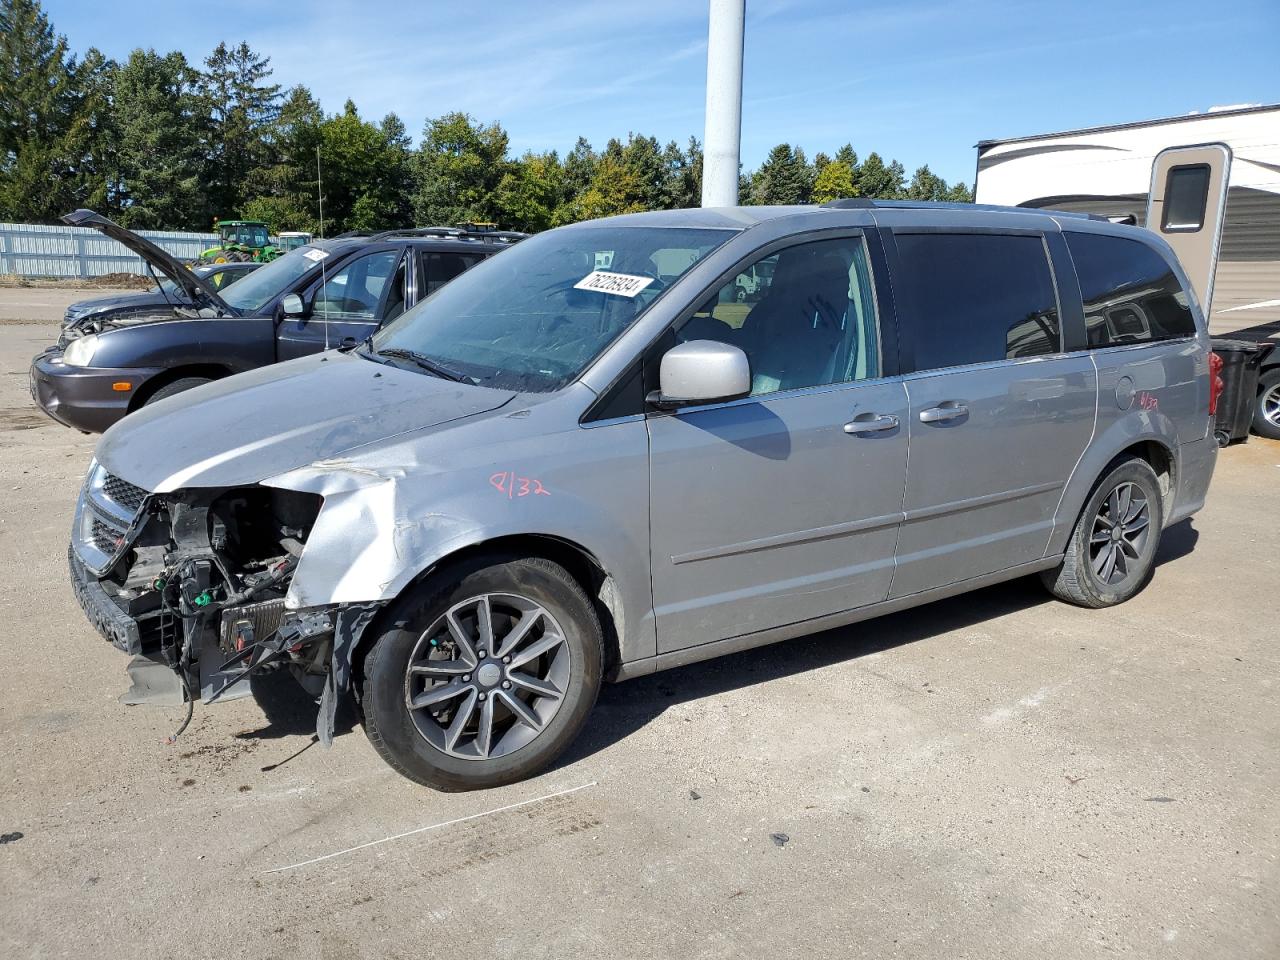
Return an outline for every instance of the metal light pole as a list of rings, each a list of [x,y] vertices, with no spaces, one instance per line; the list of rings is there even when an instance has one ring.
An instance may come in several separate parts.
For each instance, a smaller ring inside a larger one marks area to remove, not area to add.
[[[745,6],[746,0],[709,0],[709,23],[707,65],[707,81],[702,200],[702,207],[734,206],[738,203]]]

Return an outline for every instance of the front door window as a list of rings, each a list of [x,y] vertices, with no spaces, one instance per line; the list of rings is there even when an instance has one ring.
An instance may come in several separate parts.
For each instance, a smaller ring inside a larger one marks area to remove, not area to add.
[[[336,272],[329,274],[314,298],[312,313],[313,319],[333,321],[374,321],[397,267],[400,255],[398,250],[387,250],[357,258]]]
[[[728,282],[676,331],[678,340],[715,340],[739,346],[748,356],[752,374],[752,396],[763,396],[780,391],[880,377],[880,362],[873,293],[864,244],[859,236],[795,245],[757,261]]]

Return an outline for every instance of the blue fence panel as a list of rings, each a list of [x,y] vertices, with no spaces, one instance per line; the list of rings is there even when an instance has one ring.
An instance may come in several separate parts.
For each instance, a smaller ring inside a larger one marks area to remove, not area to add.
[[[148,271],[142,259],[117,242],[90,228],[4,223],[0,222],[0,274],[33,277],[60,277],[85,279],[112,273],[123,272],[147,275]],[[192,260],[218,240],[217,234],[209,233],[135,231],[182,261]]]

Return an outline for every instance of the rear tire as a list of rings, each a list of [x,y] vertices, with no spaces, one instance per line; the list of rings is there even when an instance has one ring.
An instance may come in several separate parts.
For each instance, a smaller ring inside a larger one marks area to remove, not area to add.
[[[1280,440],[1280,366],[1262,372],[1259,382],[1258,391],[1254,406],[1252,422],[1252,431],[1257,435],[1271,439]]]
[[[1157,477],[1145,460],[1127,458],[1116,463],[1098,483],[1078,518],[1062,562],[1057,568],[1042,572],[1041,579],[1052,594],[1066,602],[1089,608],[1101,608],[1125,602],[1142,590],[1152,577],[1163,524],[1163,504]]]
[[[186,377],[174,381],[160,388],[142,404],[146,406],[167,397],[173,396],[199,386],[212,382],[210,378],[196,377]]]
[[[446,792],[495,787],[527,778],[548,766],[577,736],[596,700],[604,663],[602,631],[594,609],[584,590],[561,566],[540,558],[511,558],[487,555],[433,576],[392,603],[364,663],[360,697],[365,731],[372,745],[388,764],[411,780]]]

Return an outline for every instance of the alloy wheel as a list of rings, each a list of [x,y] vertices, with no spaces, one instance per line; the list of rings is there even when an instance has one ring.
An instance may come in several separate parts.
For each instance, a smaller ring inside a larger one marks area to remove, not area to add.
[[[1266,390],[1259,402],[1264,419],[1274,427],[1280,428],[1280,383],[1276,383]]]
[[[1133,482],[1123,482],[1114,488],[1099,506],[1094,522],[1089,543],[1090,566],[1094,575],[1104,584],[1114,585],[1124,581],[1139,564],[1144,555],[1151,537],[1149,503],[1143,491]]]
[[[517,595],[490,593],[456,603],[421,634],[410,657],[405,679],[405,704],[419,733],[434,747],[449,756],[473,760],[488,760],[507,755],[527,745],[544,730],[562,706],[570,677],[571,653],[564,632],[556,620],[540,603]]]

